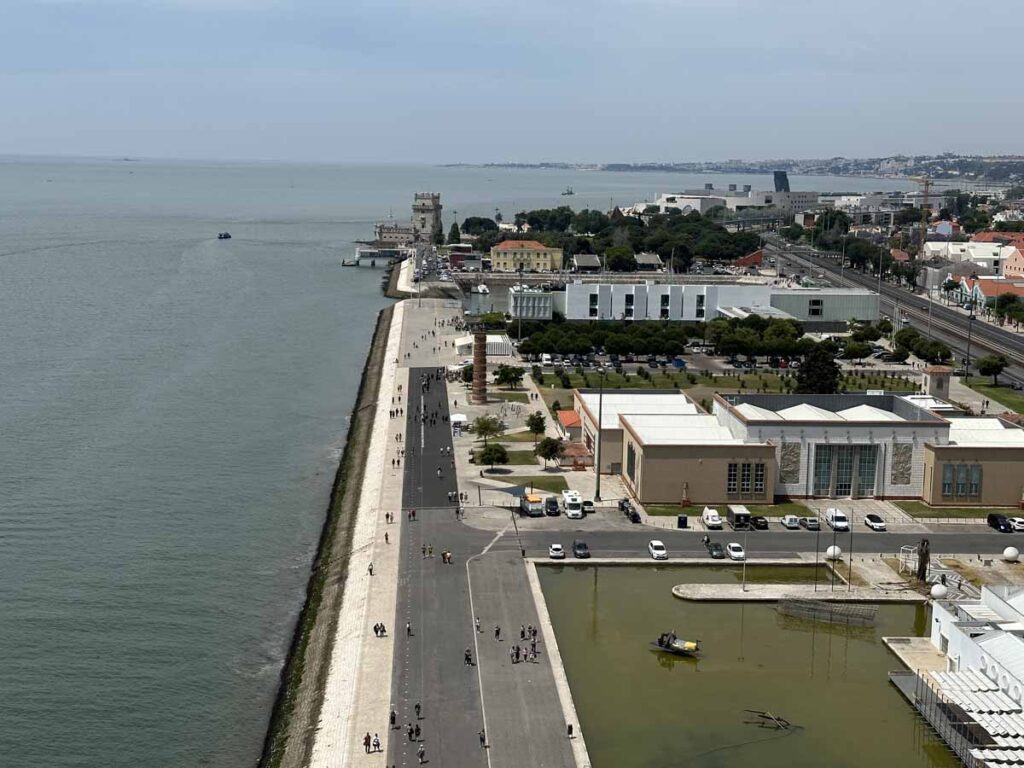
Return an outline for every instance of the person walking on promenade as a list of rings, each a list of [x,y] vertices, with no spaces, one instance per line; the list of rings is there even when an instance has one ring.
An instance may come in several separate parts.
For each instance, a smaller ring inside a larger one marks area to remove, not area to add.
[[[427,548],[425,543],[421,547],[422,560],[426,558],[426,550]]]
[[[422,719],[421,716],[422,708],[420,702],[417,702],[414,707],[415,713],[417,719]]]
[[[425,755],[425,747],[421,742],[417,750],[418,763],[422,765],[426,762]]]
[[[412,634],[411,627],[411,623],[407,621],[406,626],[406,631],[407,637],[411,636]]]
[[[369,754],[371,750],[371,737],[368,731],[364,736],[363,741],[364,749],[367,754]]]
[[[378,734],[375,733],[372,742],[373,752],[381,752],[381,742],[379,738]]]
[[[487,744],[485,730],[481,729],[478,734],[481,748],[486,748]]]
[[[500,635],[501,631],[499,625],[495,625],[495,627],[494,636],[496,641],[500,641]]]
[[[481,623],[479,617],[475,617],[475,627],[477,633],[481,632]]]
[[[407,731],[408,741],[411,742],[414,740],[414,730],[411,722],[407,724]]]
[[[368,575],[371,576],[373,575],[373,565],[372,561],[371,561],[368,566]]]
[[[471,649],[466,648],[464,654],[464,664],[467,666],[471,666],[473,665]]]
[[[521,625],[520,633],[520,637],[521,641],[526,639],[526,629],[525,625]]]
[[[516,646],[514,646],[509,648],[510,660],[512,664],[516,664],[515,656],[515,652]]]
[[[389,725],[390,729],[394,729],[397,727],[396,722],[397,718],[397,714],[393,706],[390,711],[389,720]]]
[[[432,545],[428,545],[427,549],[428,557],[429,558],[433,558],[433,549]]]
[[[386,544],[389,544],[389,537],[388,532],[385,531],[384,535],[384,539]]]
[[[418,723],[414,725],[414,731],[415,739],[418,743],[421,739],[421,729]]]

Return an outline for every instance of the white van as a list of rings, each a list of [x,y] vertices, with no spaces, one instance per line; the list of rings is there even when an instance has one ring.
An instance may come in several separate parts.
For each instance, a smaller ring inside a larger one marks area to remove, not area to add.
[[[531,517],[544,517],[544,503],[542,497],[538,494],[529,493],[520,498],[520,508],[522,513]]]
[[[719,530],[722,529],[722,519],[716,509],[709,507],[704,507],[701,517],[702,522],[707,529]]]
[[[552,358],[550,354],[545,353],[541,355],[540,360],[542,366],[552,366]]]
[[[577,491],[573,490],[562,491],[562,504],[564,513],[568,519],[583,519],[584,515],[581,496]]]
[[[845,531],[849,530],[849,521],[847,517],[843,512],[836,508],[827,508],[825,516],[826,523],[834,530],[839,531]]]

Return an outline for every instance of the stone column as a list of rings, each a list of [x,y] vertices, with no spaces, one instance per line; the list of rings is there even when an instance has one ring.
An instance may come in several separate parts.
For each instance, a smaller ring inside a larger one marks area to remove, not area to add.
[[[473,404],[486,404],[487,400],[486,386],[487,382],[487,337],[485,332],[474,332],[472,400]]]

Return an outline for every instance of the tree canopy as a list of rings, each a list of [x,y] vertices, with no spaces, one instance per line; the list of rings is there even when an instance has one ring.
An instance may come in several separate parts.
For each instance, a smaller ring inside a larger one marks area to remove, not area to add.
[[[534,436],[535,446],[538,436],[544,434],[546,427],[546,418],[543,412],[539,410],[528,415],[526,421],[526,425],[528,429]]]
[[[977,362],[979,373],[984,376],[993,376],[993,386],[998,386],[998,377],[1008,365],[1007,359],[1001,355],[988,355],[978,359]]]
[[[550,460],[554,460],[565,454],[565,447],[561,439],[546,437],[538,443],[534,451],[536,455],[544,459],[546,465]]]
[[[499,443],[487,444],[479,453],[479,460],[492,468],[496,464],[507,464],[509,459],[507,449]]]
[[[834,352],[830,345],[821,344],[814,347],[805,358],[797,374],[797,381],[796,392],[806,394],[834,394],[838,392],[840,377],[840,369],[834,359]]]
[[[471,427],[473,432],[478,438],[482,438],[486,444],[489,438],[497,436],[503,433],[505,429],[504,423],[497,417],[484,415],[477,417],[472,423]]]

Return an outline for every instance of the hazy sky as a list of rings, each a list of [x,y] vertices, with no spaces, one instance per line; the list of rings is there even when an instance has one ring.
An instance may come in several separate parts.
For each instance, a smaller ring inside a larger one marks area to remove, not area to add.
[[[0,154],[60,154],[322,161],[621,161],[888,155],[896,153],[1019,152],[1024,106],[1016,32],[1024,15],[1020,0],[856,0],[105,0],[0,0]]]

